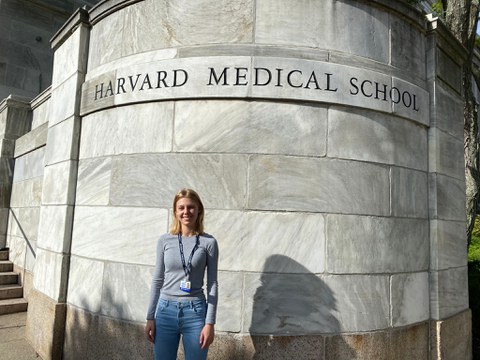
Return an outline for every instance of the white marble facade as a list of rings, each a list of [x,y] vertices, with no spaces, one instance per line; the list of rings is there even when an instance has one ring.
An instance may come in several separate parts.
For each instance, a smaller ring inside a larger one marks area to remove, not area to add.
[[[221,333],[294,335],[353,333],[397,328],[453,315],[468,308],[465,274],[466,264],[460,236],[464,214],[464,179],[460,162],[463,158],[460,96],[443,83],[431,83],[424,62],[429,41],[422,30],[423,18],[408,6],[381,1],[375,6],[363,1],[186,1],[148,0],[135,2],[106,0],[90,12],[89,37],[77,31],[58,35],[48,120],[48,138],[45,150],[17,159],[11,207],[40,206],[38,186],[41,194],[39,249],[34,276],[36,289],[57,300],[63,291],[68,305],[98,315],[142,323],[145,316],[156,238],[168,230],[173,194],[183,186],[198,190],[206,207],[206,230],[218,239],[220,250],[220,300],[217,329]],[[320,84],[311,77],[301,80],[294,72],[287,82],[306,81],[318,90],[255,86],[251,71],[276,65],[308,73],[319,67],[325,70]],[[197,71],[221,65],[242,68],[228,85],[206,88]],[[194,78],[192,87],[174,87],[172,70],[182,68]],[[334,77],[324,74],[329,71],[341,73],[349,88],[333,92]],[[47,167],[25,167],[33,156],[41,157]],[[408,9],[409,23],[397,13]],[[452,107],[443,108],[442,98],[452,102]],[[408,47],[398,45],[406,41],[415,43]],[[166,92],[149,91],[162,86]],[[127,93],[125,87],[140,87]],[[138,73],[156,75],[150,79]]]

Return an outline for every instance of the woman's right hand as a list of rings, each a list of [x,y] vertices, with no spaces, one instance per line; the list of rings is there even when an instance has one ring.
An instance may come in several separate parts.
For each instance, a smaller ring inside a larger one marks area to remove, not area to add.
[[[154,343],[155,333],[155,320],[147,320],[145,328],[145,333],[146,337],[149,342]]]

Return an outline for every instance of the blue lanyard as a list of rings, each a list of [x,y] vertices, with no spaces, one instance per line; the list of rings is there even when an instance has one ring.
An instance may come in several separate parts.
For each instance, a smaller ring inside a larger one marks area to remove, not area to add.
[[[183,247],[182,236],[179,232],[178,236],[180,255],[184,271],[187,279],[189,278],[189,275],[191,271],[192,261],[194,253],[197,249],[199,245],[199,235],[196,236],[196,242],[194,247],[189,257],[188,264],[186,264],[184,254]]]

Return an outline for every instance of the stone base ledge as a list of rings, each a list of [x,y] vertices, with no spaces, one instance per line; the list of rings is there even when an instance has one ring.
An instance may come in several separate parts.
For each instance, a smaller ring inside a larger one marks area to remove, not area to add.
[[[431,360],[444,360],[448,359],[457,360],[468,360],[472,359],[472,347],[471,310],[467,308],[467,310],[444,320],[431,321],[430,326]]]
[[[241,360],[254,359],[337,360],[363,359],[374,360],[439,360],[444,359],[471,360],[471,314],[468,310],[443,321],[429,321],[406,327],[366,333],[334,335],[316,335],[278,336],[223,333],[217,332],[215,340],[210,348],[209,360]],[[124,321],[96,314],[68,305],[67,310],[65,338],[63,359],[127,359],[131,360],[153,358],[153,346],[146,341],[144,334],[144,324]],[[183,358],[182,348],[180,345],[179,358]]]
[[[211,347],[209,358],[217,360],[268,359],[284,359],[307,360],[313,359],[326,360],[366,359],[377,360],[383,359],[394,360],[424,360],[428,358],[428,323],[422,323],[410,327],[367,333],[344,335],[320,335],[286,336],[230,335],[218,334],[214,343]]]
[[[26,328],[26,338],[43,360],[54,360],[62,358],[62,348],[64,336],[65,324],[65,318],[66,304],[57,302],[35,289],[31,289],[29,293],[28,302],[28,308]]]
[[[224,333],[217,332],[216,338],[209,351],[209,360],[283,359],[308,360],[312,359],[325,360],[362,359],[381,360],[422,360],[429,359],[429,321],[399,329],[390,329],[382,331],[354,334],[332,335],[273,336]],[[107,359],[114,358],[131,360],[153,358],[153,346],[146,341],[144,334],[144,324],[129,322],[96,314],[68,305],[67,309],[65,339],[63,357],[71,360],[90,358]],[[180,345],[179,355],[182,359],[182,350]],[[469,359],[460,357],[455,359]]]

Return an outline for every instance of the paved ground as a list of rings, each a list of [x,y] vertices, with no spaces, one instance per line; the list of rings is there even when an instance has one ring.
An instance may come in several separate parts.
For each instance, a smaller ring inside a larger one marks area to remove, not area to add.
[[[25,328],[27,313],[25,312],[13,314],[0,315],[0,356],[1,360],[41,360],[41,359],[25,339]]]

